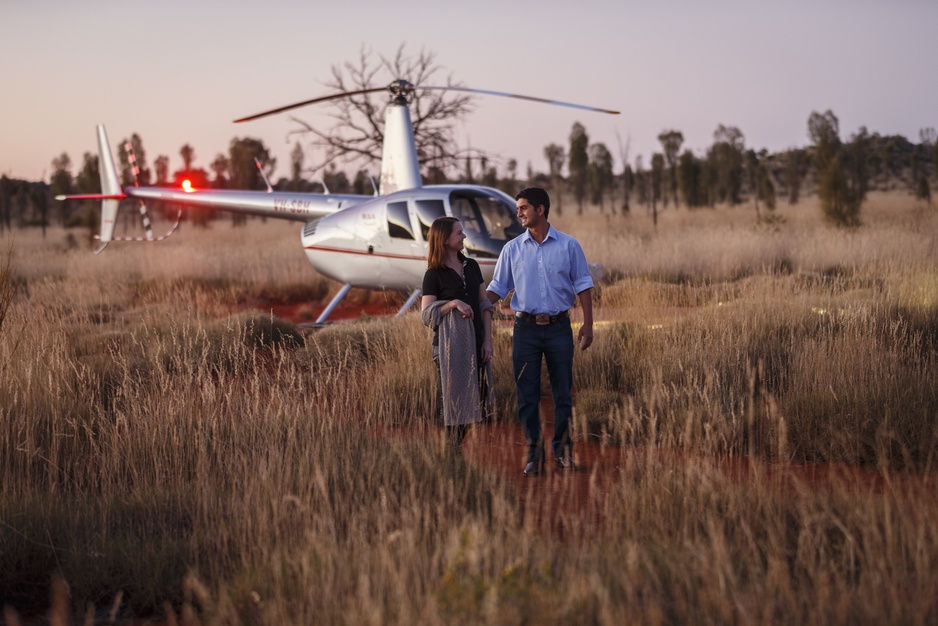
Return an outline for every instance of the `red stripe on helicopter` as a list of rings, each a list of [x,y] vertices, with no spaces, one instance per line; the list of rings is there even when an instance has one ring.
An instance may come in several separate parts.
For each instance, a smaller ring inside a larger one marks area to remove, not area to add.
[[[68,200],[102,200],[113,199],[120,200],[128,197],[122,193],[120,194],[82,194],[60,195],[55,196],[55,199],[59,201]]]
[[[426,261],[426,257],[422,256],[404,255],[363,251],[329,247],[319,246],[305,246],[305,249],[310,250],[326,252],[331,252],[358,255],[419,261]],[[493,259],[475,259],[479,264],[494,265],[497,261]]]

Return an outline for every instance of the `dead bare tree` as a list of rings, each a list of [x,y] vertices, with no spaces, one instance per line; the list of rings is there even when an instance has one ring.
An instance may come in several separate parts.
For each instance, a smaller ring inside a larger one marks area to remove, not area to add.
[[[294,116],[290,118],[302,127],[289,133],[314,136],[311,145],[324,150],[324,158],[310,169],[316,171],[336,161],[364,165],[380,162],[384,135],[384,114],[390,99],[385,92],[352,95],[334,100],[330,116],[337,122],[327,130],[320,129]],[[472,110],[472,96],[459,92],[417,89],[410,107],[418,158],[422,166],[431,166],[445,170],[457,166],[457,160],[464,156],[455,146],[454,129],[457,122]],[[462,87],[448,75],[442,78],[443,68],[437,64],[435,53],[422,50],[415,56],[407,54],[403,43],[393,57],[377,56],[363,47],[357,63],[349,62],[332,66],[332,78],[324,85],[337,93],[355,92],[388,84],[400,77],[416,85],[429,85],[447,87]]]

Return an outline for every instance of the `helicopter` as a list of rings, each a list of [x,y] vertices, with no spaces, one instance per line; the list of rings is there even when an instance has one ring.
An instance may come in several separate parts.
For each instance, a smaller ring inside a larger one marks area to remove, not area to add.
[[[400,78],[388,85],[329,95],[280,107],[235,120],[237,124],[337,98],[387,91],[391,98],[386,109],[380,178],[373,195],[287,192],[275,192],[262,172],[267,191],[205,190],[185,186],[176,188],[121,185],[104,125],[97,125],[101,194],[61,195],[55,199],[101,200],[102,204],[98,255],[113,241],[162,241],[177,230],[183,212],[181,207],[174,226],[163,236],[153,236],[145,201],[159,201],[193,209],[205,208],[302,222],[301,242],[309,262],[319,273],[343,284],[313,325],[322,325],[353,287],[410,292],[398,315],[408,312],[420,295],[422,278],[426,269],[427,235],[434,219],[447,215],[459,219],[466,235],[465,253],[479,263],[485,281],[490,281],[499,252],[508,241],[523,232],[512,197],[495,188],[473,185],[422,185],[410,107],[416,90],[448,90],[513,98],[615,115],[618,111],[515,94],[453,86],[414,85]],[[137,201],[146,235],[133,238],[113,235],[120,203],[128,198]],[[136,176],[136,165],[131,153],[131,162]]]

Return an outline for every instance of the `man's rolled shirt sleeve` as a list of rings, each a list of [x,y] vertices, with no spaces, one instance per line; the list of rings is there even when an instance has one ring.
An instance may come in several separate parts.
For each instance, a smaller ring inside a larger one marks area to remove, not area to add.
[[[571,262],[574,292],[578,294],[587,289],[593,288],[594,284],[589,271],[589,267],[584,253],[579,243],[575,240],[571,240]]]
[[[511,272],[511,263],[508,255],[504,248],[497,260],[492,279],[486,289],[498,295],[499,299],[503,300],[514,287],[514,283]]]

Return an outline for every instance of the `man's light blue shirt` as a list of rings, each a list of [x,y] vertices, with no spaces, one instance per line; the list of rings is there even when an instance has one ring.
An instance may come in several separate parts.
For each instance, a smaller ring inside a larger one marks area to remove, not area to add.
[[[495,293],[503,300],[513,288],[515,293],[511,303],[511,309],[532,314],[543,314],[554,315],[572,308],[577,294],[593,287],[586,258],[580,245],[573,237],[560,232],[550,226],[547,235],[542,243],[538,244],[528,230],[505,245],[498,258],[492,281],[486,289]]]

